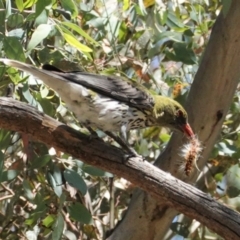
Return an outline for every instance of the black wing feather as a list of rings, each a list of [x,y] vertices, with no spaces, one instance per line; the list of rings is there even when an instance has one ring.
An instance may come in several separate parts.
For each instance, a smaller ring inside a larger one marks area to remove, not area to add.
[[[130,106],[147,110],[151,110],[154,104],[154,100],[152,96],[147,92],[141,89],[137,84],[131,83],[118,77],[98,75],[79,71],[73,72],[64,72],[56,68],[50,68],[48,64],[46,68],[43,65],[43,69],[47,70],[52,71],[52,69],[55,74],[59,75],[69,81],[79,84],[88,88],[98,93],[129,104]]]

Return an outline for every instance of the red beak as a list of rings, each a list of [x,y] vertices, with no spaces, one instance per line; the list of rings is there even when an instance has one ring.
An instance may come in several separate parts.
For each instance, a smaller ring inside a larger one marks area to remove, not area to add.
[[[186,124],[182,126],[182,129],[185,134],[189,137],[193,137],[194,135],[193,131],[192,130],[192,129],[188,123],[186,123]]]

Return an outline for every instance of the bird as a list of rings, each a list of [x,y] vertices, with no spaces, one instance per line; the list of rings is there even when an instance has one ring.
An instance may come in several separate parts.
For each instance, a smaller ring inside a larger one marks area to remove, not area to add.
[[[28,73],[41,80],[51,88],[57,92],[66,105],[75,115],[79,122],[86,126],[92,134],[95,128],[101,130],[114,139],[117,143],[131,154],[135,156],[139,156],[133,148],[128,145],[126,134],[133,129],[139,129],[153,126],[166,127],[174,131],[179,131],[185,134],[188,138],[192,138],[194,134],[192,129],[188,122],[188,118],[186,110],[176,101],[168,97],[150,93],[144,86],[122,78],[117,76],[107,76],[80,71],[66,72],[59,69],[51,65],[46,64],[39,68],[29,64],[1,57],[0,61],[7,65]]]

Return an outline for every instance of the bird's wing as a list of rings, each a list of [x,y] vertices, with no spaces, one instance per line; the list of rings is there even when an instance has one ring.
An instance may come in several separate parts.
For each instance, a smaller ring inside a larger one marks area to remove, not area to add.
[[[15,67],[23,71],[25,71],[37,77],[47,84],[52,78],[52,81],[62,81],[66,80],[83,86],[103,95],[107,96],[122,102],[129,104],[130,106],[146,110],[151,110],[154,104],[154,100],[152,96],[147,92],[141,89],[141,87],[131,82],[126,81],[118,77],[112,76],[106,76],[100,75],[77,71],[75,72],[64,72],[50,65],[43,66],[43,69],[39,69],[31,65],[8,59],[0,59],[0,61],[10,66]]]
[[[69,81],[82,85],[98,93],[129,104],[129,105],[134,107],[143,109],[148,110],[152,108],[154,104],[154,100],[152,96],[147,92],[141,89],[141,87],[135,84],[128,81],[124,80],[119,77],[98,75],[84,72],[69,72],[63,73],[59,72],[58,74]]]

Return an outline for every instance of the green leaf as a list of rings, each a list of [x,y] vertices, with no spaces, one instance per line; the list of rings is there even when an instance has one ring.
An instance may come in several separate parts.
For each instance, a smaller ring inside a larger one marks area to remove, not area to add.
[[[47,37],[52,29],[52,27],[50,25],[46,24],[40,24],[36,29],[32,35],[32,36],[29,42],[27,49],[29,51],[36,47],[40,42]]]
[[[162,44],[165,42],[170,41],[178,42],[182,42],[182,33],[175,32],[171,31],[167,31],[163,32],[157,35],[156,39],[153,40],[156,42],[157,42],[161,40]]]
[[[218,173],[216,174],[215,174],[214,178],[217,182],[221,182],[223,178],[223,173]]]
[[[196,64],[197,62],[197,60],[195,54],[193,50],[186,45],[188,44],[183,43],[179,43],[175,42],[173,45],[173,46],[175,53],[175,59],[176,61],[180,61],[186,64]]]
[[[240,193],[240,169],[239,164],[234,164],[236,165],[231,166],[227,172],[226,177],[227,189],[227,193],[230,198],[232,198],[237,197]]]
[[[53,52],[48,48],[46,47],[38,51],[40,62],[44,63],[48,63],[56,61],[56,60],[59,61],[58,59],[63,59],[64,57],[63,53],[61,53],[61,52],[57,50]]]
[[[61,171],[57,165],[54,165],[53,172],[53,173],[52,175],[49,171],[48,174],[48,178],[51,185],[54,190],[55,194],[59,197],[61,197],[62,193],[62,175]]]
[[[4,163],[4,155],[0,150],[0,182],[2,182],[3,175]]]
[[[25,55],[23,51],[23,47],[18,38],[14,37],[5,37],[3,42],[4,44],[4,48],[7,59],[8,58],[16,60],[23,62],[25,62]]]
[[[25,220],[24,223],[25,224],[30,226],[34,224],[35,220],[34,218],[29,218]]]
[[[42,224],[46,227],[48,228],[52,226],[55,221],[55,216],[50,214],[51,215],[49,215],[45,218],[42,220]]]
[[[136,7],[138,10],[139,15],[144,16],[148,15],[147,14],[146,8],[145,8],[143,0],[139,0],[138,2],[138,6],[137,4]]]
[[[80,191],[81,191],[82,194],[85,195],[87,191],[87,187],[86,184],[83,179],[78,173],[73,170],[69,169],[66,169],[63,174],[64,174],[64,177],[67,182],[72,186],[76,188]]]
[[[40,105],[39,104],[34,98],[31,94],[29,90],[28,83],[26,82],[23,84],[22,93],[24,97],[30,105],[35,106],[33,107],[38,107],[39,110],[43,111]]]
[[[12,68],[10,67],[6,69],[8,70],[7,71],[8,75],[13,83],[15,84],[13,85],[16,85],[20,83],[25,83],[28,77],[22,78],[21,76],[20,78],[19,72],[16,68]]]
[[[141,139],[140,143],[138,147],[138,150],[139,154],[145,156],[143,157],[149,156],[149,152],[148,143],[146,139]]]
[[[88,224],[92,224],[92,217],[90,213],[86,208],[85,206],[79,203],[74,203],[76,204],[73,204],[68,207],[68,211],[69,213],[71,218],[82,223]]]
[[[87,46],[82,44],[73,36],[67,33],[62,33],[62,34],[64,38],[68,43],[74,47],[75,47],[81,52],[92,52],[92,49],[88,47]]]
[[[59,205],[58,209],[61,210],[63,207],[66,200],[66,196],[63,192],[62,195],[60,197],[59,201]]]
[[[169,134],[165,133],[164,133],[160,135],[160,140],[165,143],[169,141],[171,136]]]
[[[23,1],[24,0],[15,0],[15,3],[19,11],[22,12],[24,8]]]
[[[62,7],[66,10],[71,12],[72,16],[72,18],[73,18],[77,17],[78,13],[78,11],[77,6],[76,6],[74,1],[72,0],[60,0],[61,4]]]
[[[203,22],[199,24],[199,28],[201,29],[201,32],[206,34],[209,30],[208,25],[208,23],[207,22]]]
[[[3,6],[1,11],[0,12],[0,35],[4,33],[5,33],[5,24],[6,26],[5,21],[6,10],[4,8],[6,7]],[[2,3],[1,0],[0,1],[0,3]]]
[[[229,186],[227,189],[226,194],[227,194],[229,198],[234,198],[239,196],[240,194],[240,189],[234,186]]]
[[[169,11],[167,16],[167,20],[166,23],[169,27],[174,29],[179,30],[181,29],[183,31],[187,29],[181,20],[182,19],[179,19],[173,11]]]
[[[40,0],[42,1],[37,1],[36,4],[36,12],[35,10],[36,17],[40,15],[41,14],[43,10],[48,9],[50,9],[52,4],[52,1],[50,0]]]
[[[47,97],[49,93],[49,89],[44,85],[42,85],[40,89],[40,94],[41,98],[46,98]]]
[[[113,15],[111,15],[109,21],[107,23],[107,28],[111,30],[110,31],[113,33],[110,35],[109,35],[108,39],[110,42],[114,41],[117,36],[118,38],[119,27],[120,29],[121,23],[117,17]]]
[[[11,132],[7,130],[3,129],[0,129],[0,150],[6,150],[10,143],[11,139]]]
[[[108,172],[106,172],[102,170],[86,164],[84,164],[82,168],[83,171],[93,176],[106,177],[113,177],[113,174],[112,174]]]
[[[125,11],[129,9],[130,5],[130,0],[123,0],[123,10]]]
[[[52,235],[52,239],[55,240],[59,240],[61,239],[64,228],[64,220],[62,215],[60,214],[62,213],[59,213],[57,218],[57,222],[56,220]]]
[[[125,22],[122,22],[120,26],[119,31],[118,37],[119,41],[124,41],[128,33],[128,31],[127,26]]]
[[[53,189],[55,193],[58,197],[60,197],[62,193],[62,186],[59,185],[55,180],[52,174],[48,172],[47,175],[48,182],[49,182]]]
[[[24,21],[24,18],[22,14],[16,13],[11,15],[8,18],[7,25],[11,28],[18,28],[22,26]]]
[[[22,39],[25,33],[24,33],[23,29],[19,28],[11,30],[8,34],[10,37],[15,37],[19,39],[20,41]]]
[[[12,5],[11,7],[12,3],[11,5],[11,0],[7,0],[5,1],[6,3],[6,8],[5,6],[6,12],[6,17],[7,19],[9,15],[10,16],[12,13]]]
[[[66,26],[77,32],[77,33],[87,39],[94,44],[97,44],[95,45],[99,46],[101,45],[92,38],[81,28],[75,24],[70,22],[62,22],[61,24]]]
[[[55,113],[55,111],[53,105],[51,103],[50,99],[44,98],[41,97],[41,94],[36,94],[36,99],[41,106],[43,110],[43,112],[47,114],[48,115],[53,117]]]
[[[230,145],[227,141],[223,142],[220,142],[217,144],[218,148],[218,150],[223,152],[224,154],[229,155],[230,155],[230,156],[236,152],[236,148],[235,150],[234,146]]]
[[[9,181],[10,181],[17,177],[19,173],[19,171],[15,170],[6,170],[8,171],[4,171],[2,174],[0,182]]]
[[[44,166],[51,160],[51,156],[49,155],[45,155],[43,156],[38,157],[40,158],[34,159],[34,161],[33,161],[31,166],[34,170],[34,168],[37,169],[38,169]]]
[[[31,200],[33,200],[35,196],[33,195],[36,195],[32,192],[32,188],[30,183],[29,180],[24,179],[23,182],[22,187],[23,185],[24,193],[26,194],[24,194],[28,199],[29,200],[33,201]]]
[[[29,8],[33,6],[33,4],[34,4],[38,1],[36,0],[28,0],[24,1],[24,9],[27,8]]]
[[[101,17],[103,18],[97,17],[99,18],[94,18],[88,21],[87,24],[90,26],[92,26],[98,29],[102,29],[105,25],[107,21],[106,18]]]
[[[42,24],[47,24],[48,22],[48,12],[45,8],[35,19],[35,14],[33,17],[34,19],[33,19],[35,22],[35,26],[38,26]]]

